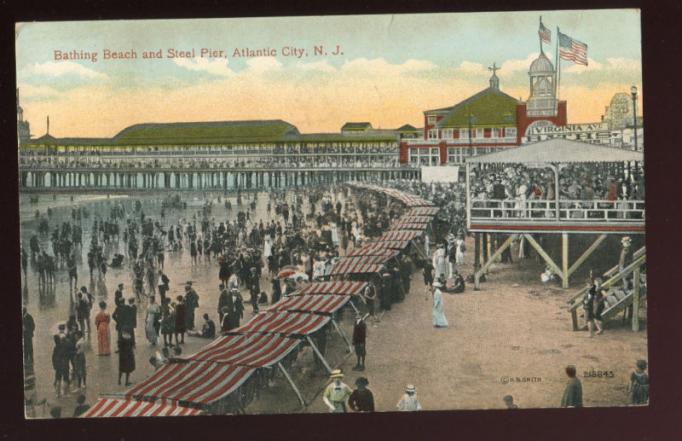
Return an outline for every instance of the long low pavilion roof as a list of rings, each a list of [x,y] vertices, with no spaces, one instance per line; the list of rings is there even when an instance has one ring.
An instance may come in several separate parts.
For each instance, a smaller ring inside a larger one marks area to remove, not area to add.
[[[467,158],[468,163],[515,163],[532,164],[565,163],[610,162],[643,161],[643,153],[639,152],[562,139],[551,139],[489,154]]]

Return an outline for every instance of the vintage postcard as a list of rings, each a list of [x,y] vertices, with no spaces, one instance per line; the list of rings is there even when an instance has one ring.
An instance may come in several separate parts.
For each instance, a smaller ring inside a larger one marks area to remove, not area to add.
[[[74,418],[600,407],[649,405],[644,159],[640,11],[613,10],[16,23],[17,115],[22,302],[26,418]]]

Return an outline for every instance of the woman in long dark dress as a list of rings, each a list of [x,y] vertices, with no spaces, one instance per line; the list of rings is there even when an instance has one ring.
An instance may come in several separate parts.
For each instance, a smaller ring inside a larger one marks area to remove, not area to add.
[[[186,331],[186,305],[183,296],[177,296],[177,303],[175,307],[175,330],[174,328],[175,340],[176,346],[180,344],[184,344],[184,335]],[[180,336],[180,339],[177,337]]]
[[[600,289],[597,293],[594,299],[594,319],[597,330],[598,335],[603,333],[603,323],[602,314],[605,308],[605,303],[606,295],[604,291]]]
[[[169,303],[171,299],[165,298],[161,310],[161,332],[163,336],[164,347],[172,346],[172,341],[173,335],[175,328],[175,319],[176,321],[174,310]]]
[[[132,338],[130,334],[125,331],[121,333],[121,337],[118,341],[119,357],[119,368],[118,383],[120,386],[122,374],[125,374],[125,385],[128,386],[132,383],[129,382],[129,376],[135,369],[135,361]]]
[[[629,388],[631,399],[631,403],[634,405],[640,405],[647,404],[649,400],[649,378],[646,372],[647,366],[647,362],[644,360],[638,360],[636,364],[636,370],[631,374]]]
[[[429,287],[431,287],[433,282],[433,269],[434,269],[431,263],[425,260],[423,270],[423,274],[424,284]]]

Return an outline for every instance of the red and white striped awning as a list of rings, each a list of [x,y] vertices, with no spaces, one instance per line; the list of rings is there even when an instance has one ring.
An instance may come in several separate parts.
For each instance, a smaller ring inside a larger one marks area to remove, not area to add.
[[[377,241],[409,241],[415,238],[421,234],[417,231],[411,230],[407,230],[405,231],[389,231],[383,234]]]
[[[421,223],[427,223],[427,224],[432,222],[434,218],[434,216],[430,215],[404,215],[399,218],[398,218],[397,222]]]
[[[255,370],[255,368],[222,363],[188,361],[166,364],[145,380],[128,390],[125,395],[127,399],[154,399],[161,398],[201,405],[207,405],[228,396],[243,384]]]
[[[386,247],[376,246],[376,244],[368,244],[353,250],[349,253],[347,257],[370,256],[381,256],[389,258],[395,257],[399,254],[398,250]]]
[[[318,282],[312,283],[291,294],[290,297],[309,295],[337,295],[348,296],[360,294],[367,284],[367,282],[359,281],[332,281],[328,282]]]
[[[183,359],[194,361],[208,361],[255,367],[263,367],[272,365],[280,361],[300,344],[299,339],[273,334],[253,334],[249,335],[228,335],[220,337],[196,353]]]
[[[433,203],[418,196],[396,189],[383,187],[371,184],[355,183],[351,183],[351,185],[357,188],[363,188],[372,191],[380,192],[401,202],[409,207],[428,207],[433,206]]]
[[[238,333],[278,333],[286,335],[307,335],[313,333],[323,327],[330,319],[330,317],[321,315],[305,313],[276,311],[278,312],[266,312],[259,313],[255,316],[247,323],[231,332]]]
[[[389,240],[379,240],[366,245],[369,246],[380,248],[400,250],[404,250],[408,247],[410,242],[408,240],[402,241],[397,240],[393,241]]]
[[[318,313],[330,314],[340,309],[350,300],[350,296],[328,295],[302,295],[304,296],[289,297],[277,303],[274,307],[269,310],[301,312]]]
[[[437,215],[440,210],[440,208],[436,207],[416,207],[418,208],[413,208],[406,213],[407,215],[412,216],[433,216]]]
[[[330,270],[330,275],[347,274],[362,274],[379,272],[382,266],[394,257],[392,256],[359,256],[357,257],[343,257],[333,264]]]
[[[202,410],[182,406],[178,406],[174,401],[161,399],[152,402],[132,400],[123,398],[99,398],[97,402],[80,417],[133,417],[192,416],[200,414]]]
[[[421,223],[401,222],[397,222],[390,227],[388,231],[410,230],[421,231],[425,231],[428,227],[428,223]]]

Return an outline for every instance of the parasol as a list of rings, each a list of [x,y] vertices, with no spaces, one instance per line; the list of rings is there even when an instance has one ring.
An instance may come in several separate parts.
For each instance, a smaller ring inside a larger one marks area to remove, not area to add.
[[[300,270],[296,267],[291,265],[287,265],[287,266],[282,267],[277,276],[281,279],[289,277],[294,274],[299,272]]]

